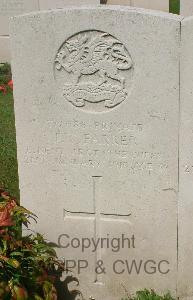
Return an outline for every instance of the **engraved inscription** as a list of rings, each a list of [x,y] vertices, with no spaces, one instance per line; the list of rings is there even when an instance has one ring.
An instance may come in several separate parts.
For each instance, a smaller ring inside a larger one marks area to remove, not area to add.
[[[55,167],[74,167],[82,169],[84,168],[93,169],[107,168],[121,170],[127,170],[128,174],[143,174],[154,175],[157,173],[162,174],[167,173],[169,161],[162,151],[158,151],[140,146],[142,138],[146,130],[145,125],[141,123],[111,122],[110,121],[102,122],[91,118],[90,122],[69,118],[71,119],[57,121],[50,119],[45,123],[45,128],[41,129],[44,133],[48,128],[55,146],[48,144],[46,139],[44,147],[31,147],[26,149],[23,157],[25,164],[43,164],[47,162]],[[67,142],[70,150],[70,155],[65,151]]]
[[[67,39],[61,47],[58,52],[55,59],[55,75],[56,79],[63,91],[62,92],[65,99],[73,105],[82,109],[96,112],[107,111],[115,107],[127,99],[131,84],[133,69],[133,62],[129,53],[125,46],[118,39],[107,33],[93,30],[91,31],[81,32]]]

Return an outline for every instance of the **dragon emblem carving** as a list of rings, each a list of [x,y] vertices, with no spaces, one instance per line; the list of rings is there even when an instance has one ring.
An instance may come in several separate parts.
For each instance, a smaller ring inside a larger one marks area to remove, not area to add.
[[[130,55],[124,45],[114,37],[107,33],[93,30],[79,33],[68,39],[59,50],[55,59],[55,69],[56,73],[62,73],[64,77],[63,95],[67,101],[72,103],[76,107],[84,108],[89,107],[89,110],[98,111],[108,110],[116,106],[122,102],[127,98],[128,92],[126,88],[126,81],[127,77],[131,78],[131,74],[133,69],[133,62]],[[61,74],[59,75],[60,81],[62,80]]]

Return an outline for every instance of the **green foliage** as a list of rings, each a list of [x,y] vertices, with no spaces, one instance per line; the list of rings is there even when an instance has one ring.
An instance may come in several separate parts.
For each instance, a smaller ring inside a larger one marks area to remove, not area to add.
[[[11,88],[6,85],[7,94],[4,94],[1,90],[0,95],[0,150],[1,148],[0,155],[0,185],[5,187],[7,189],[18,198],[19,198],[18,178],[17,169],[16,145],[15,122],[14,117],[13,96]],[[7,63],[5,64],[0,64],[0,87],[1,85],[5,86],[11,79],[11,66]]]
[[[53,300],[57,299],[57,294],[55,284],[58,279],[64,270],[64,263],[58,260],[55,251],[50,244],[45,241],[43,237],[39,234],[34,235],[22,236],[21,231],[21,224],[28,226],[30,218],[36,219],[35,215],[23,207],[18,204],[16,200],[11,197],[2,189],[0,189],[0,299],[9,300],[21,300],[25,299],[34,300]]]
[[[12,76],[11,72],[11,68],[10,64],[6,63],[2,64],[0,64],[0,85],[2,85],[6,84],[11,80]]]
[[[124,300],[174,300],[174,299],[169,292],[163,295],[163,296],[156,294],[157,293],[153,290],[144,289],[144,290],[137,291],[135,296],[131,297],[129,297],[126,299],[121,299]]]
[[[0,186],[4,186],[4,188],[10,191],[10,193],[19,199],[19,191],[17,162],[16,145],[16,140],[15,125],[14,114],[13,95],[11,90],[5,95],[0,92],[0,150],[1,148],[0,155]]]
[[[170,8],[170,12],[176,14],[180,14],[180,0],[170,0],[169,3]]]

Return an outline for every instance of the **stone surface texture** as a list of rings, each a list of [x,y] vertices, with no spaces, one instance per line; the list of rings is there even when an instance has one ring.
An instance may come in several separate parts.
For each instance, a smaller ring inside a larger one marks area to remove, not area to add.
[[[9,36],[9,17],[13,16],[34,11],[43,10],[64,8],[67,5],[95,5],[100,4],[100,0],[30,0],[26,1],[22,0],[0,0],[0,38],[5,36]],[[116,4],[121,5],[127,5],[145,8],[158,10],[169,11],[169,0],[108,0],[107,4],[112,5]],[[0,62],[5,62],[5,58],[9,63],[11,58],[10,54],[10,50],[11,49],[7,48],[8,41],[6,38],[6,44],[0,48]],[[6,54],[5,49],[8,49]]]
[[[184,16],[192,16],[193,14],[193,1],[191,0],[180,0],[180,14]]]
[[[0,52],[1,60],[4,62],[10,62],[11,60],[10,45],[10,40],[8,36],[4,36],[0,37]]]
[[[96,4],[100,4],[100,0],[0,0],[0,46],[1,44],[0,50],[0,62],[10,62],[11,60],[10,50],[8,46],[9,44],[8,38],[9,34],[9,21],[10,17],[27,13],[34,11],[62,8],[67,5],[84,5],[88,4],[91,5]],[[1,43],[5,40],[5,44]]]
[[[108,0],[107,3],[107,4],[112,5],[127,5],[131,6],[144,8],[148,9],[159,10],[167,12],[169,12],[169,0]]]
[[[9,17],[12,16],[18,15],[36,10],[40,9],[39,8],[39,5],[38,0],[27,0],[29,1],[23,0],[0,0],[0,35],[8,35],[9,33]]]
[[[183,19],[182,24],[181,68],[181,88],[180,86],[181,94],[180,109],[181,113],[180,126],[180,158],[179,197],[179,213],[178,217],[179,229],[179,287],[180,297],[183,298],[193,297],[193,290],[192,281],[193,267],[192,263],[193,257],[193,241],[192,237],[193,225],[193,221],[192,217],[193,211],[193,203],[192,199],[193,191],[193,187],[192,183],[193,177],[193,142],[192,138],[193,130],[193,120],[192,116],[193,106],[192,100],[193,86],[192,81],[193,59],[193,55],[192,51],[193,47],[193,36],[192,32],[193,24],[193,17]]]
[[[107,5],[126,5],[131,6],[132,5],[132,1],[130,0],[108,0],[107,3]]]
[[[178,155],[179,119],[179,77],[180,17],[163,13],[131,8],[101,6],[95,7],[72,8],[32,14],[13,18],[11,24],[15,110],[21,199],[21,203],[39,216],[37,225],[32,228],[44,234],[55,243],[62,234],[68,234],[70,238],[101,238],[105,237],[118,238],[123,234],[127,237],[135,236],[135,247],[128,248],[128,244],[117,252],[101,247],[94,253],[90,247],[83,252],[80,248],[59,249],[58,254],[67,259],[88,259],[89,266],[78,275],[83,293],[85,299],[120,299],[126,297],[126,291],[131,292],[140,288],[154,288],[158,291],[171,290],[174,295],[176,291],[177,269]],[[105,262],[106,274],[99,275],[95,274],[96,262],[101,259]],[[141,268],[138,275],[135,269],[128,275],[126,260],[130,265],[134,259]],[[63,244],[68,241],[64,237]]]
[[[59,8],[63,8],[67,5],[85,5],[100,4],[100,0],[39,0],[39,4],[40,10],[52,9]]]
[[[9,62],[11,61],[11,57],[9,45],[9,18],[12,16],[18,15],[29,12],[38,10],[39,8],[39,4],[38,0],[27,0],[29,1],[23,0],[0,0],[0,63],[3,62]]]
[[[169,0],[131,0],[132,6],[140,7],[150,9],[160,10],[162,11],[169,12]]]

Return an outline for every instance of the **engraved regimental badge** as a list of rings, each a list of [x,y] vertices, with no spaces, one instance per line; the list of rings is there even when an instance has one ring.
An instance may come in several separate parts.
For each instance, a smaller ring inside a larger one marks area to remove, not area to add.
[[[62,89],[63,97],[74,106],[84,110],[96,112],[108,111],[115,107],[127,99],[131,87],[133,72],[133,62],[129,53],[125,46],[118,39],[107,33],[93,30],[89,31],[81,32],[67,39],[58,51],[55,60],[55,77],[61,89]]]

